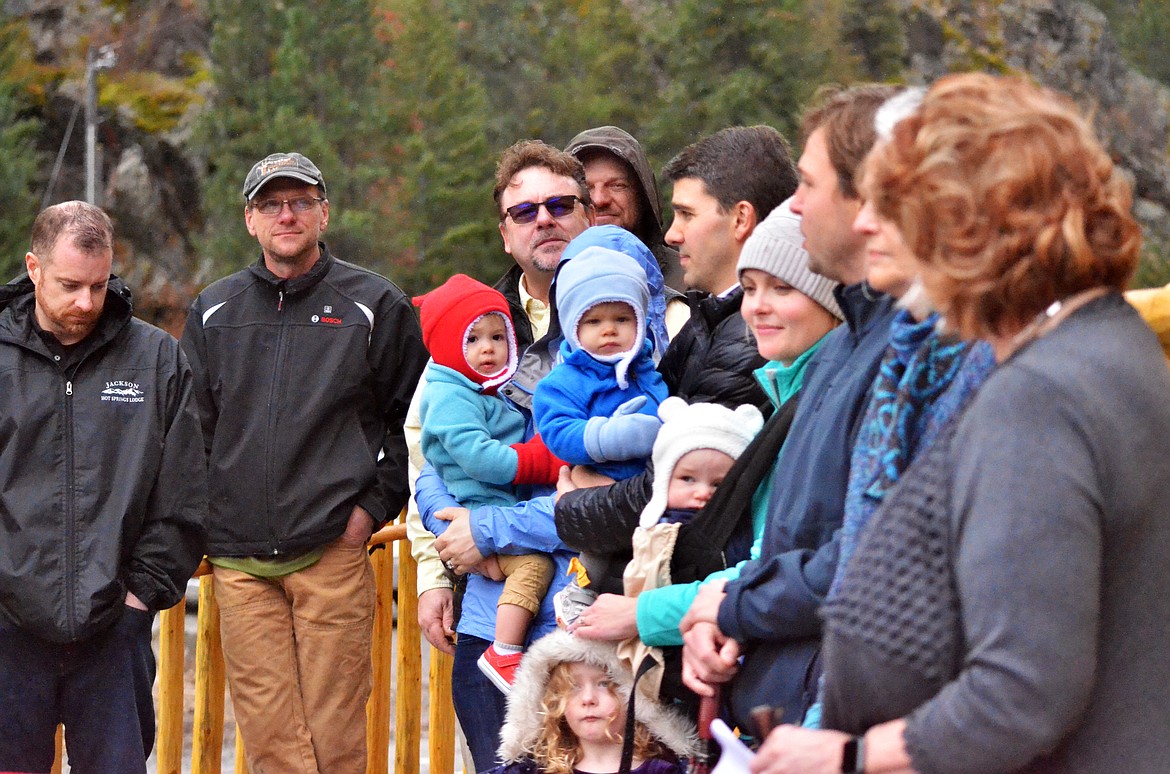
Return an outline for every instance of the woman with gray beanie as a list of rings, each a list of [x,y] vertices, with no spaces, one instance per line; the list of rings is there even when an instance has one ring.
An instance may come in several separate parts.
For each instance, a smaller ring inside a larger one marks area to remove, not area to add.
[[[580,637],[601,640],[620,640],[637,635],[646,645],[665,649],[667,656],[667,673],[662,682],[662,695],[682,698],[676,657],[683,640],[678,625],[704,582],[737,577],[741,563],[758,555],[770,495],[771,473],[793,417],[806,363],[827,333],[839,323],[843,316],[832,294],[837,283],[810,271],[797,217],[784,202],[762,221],[746,242],[736,267],[745,293],[741,313],[755,338],[760,354],[769,361],[755,375],[777,410],[737,461],[705,507],[694,518],[689,540],[680,535],[671,564],[673,585],[647,591],[635,598],[603,593],[581,616],[572,629]],[[707,527],[731,534],[727,540],[703,540]],[[671,680],[672,659],[676,670]]]

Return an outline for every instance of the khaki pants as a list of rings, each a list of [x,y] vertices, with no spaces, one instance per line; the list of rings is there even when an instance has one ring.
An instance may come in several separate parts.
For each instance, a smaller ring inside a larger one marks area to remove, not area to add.
[[[314,565],[284,577],[267,579],[220,567],[214,568],[214,589],[220,608],[223,649],[232,702],[252,774],[317,774],[357,774],[366,770],[365,708],[372,686],[371,650],[375,592],[373,571],[365,548],[345,546],[334,541]]]
[[[523,608],[535,616],[539,611],[543,597],[549,589],[555,570],[555,566],[551,558],[544,554],[509,555],[497,554],[497,560],[502,572],[505,576],[504,586],[497,604],[512,604]]]

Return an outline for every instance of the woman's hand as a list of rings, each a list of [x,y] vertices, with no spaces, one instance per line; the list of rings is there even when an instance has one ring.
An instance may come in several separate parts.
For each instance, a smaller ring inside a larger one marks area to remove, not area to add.
[[[621,641],[638,635],[636,618],[637,598],[611,594],[602,594],[590,606],[586,608],[569,628],[571,632],[584,639],[611,641]]]
[[[443,562],[456,574],[466,574],[485,559],[475,544],[470,531],[469,519],[470,511],[464,508],[444,508],[435,513],[435,517],[442,520],[450,521],[450,525],[444,533],[435,539],[434,546]]]
[[[597,472],[591,467],[583,465],[576,465],[571,468],[570,472],[572,482],[576,488],[587,488],[612,485],[616,482],[613,478]]]
[[[808,729],[793,725],[783,725],[774,729],[767,737],[748,767],[751,774],[835,774],[841,771],[843,748],[850,736],[840,731]]]

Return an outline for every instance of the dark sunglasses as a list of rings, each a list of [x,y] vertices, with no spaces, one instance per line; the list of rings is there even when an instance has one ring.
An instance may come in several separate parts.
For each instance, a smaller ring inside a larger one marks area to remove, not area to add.
[[[542,202],[530,202],[520,203],[506,208],[505,213],[507,217],[511,217],[515,224],[527,224],[535,221],[542,206],[546,208],[550,216],[554,218],[561,218],[570,214],[575,210],[577,202],[581,201],[580,197],[573,195],[564,195],[555,197]]]

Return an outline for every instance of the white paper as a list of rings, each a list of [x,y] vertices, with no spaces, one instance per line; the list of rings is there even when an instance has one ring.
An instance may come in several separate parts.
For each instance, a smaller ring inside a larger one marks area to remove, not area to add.
[[[711,774],[743,774],[748,771],[748,764],[756,756],[735,734],[721,719],[714,719],[710,726],[711,734],[721,747],[721,754],[718,762]]]

